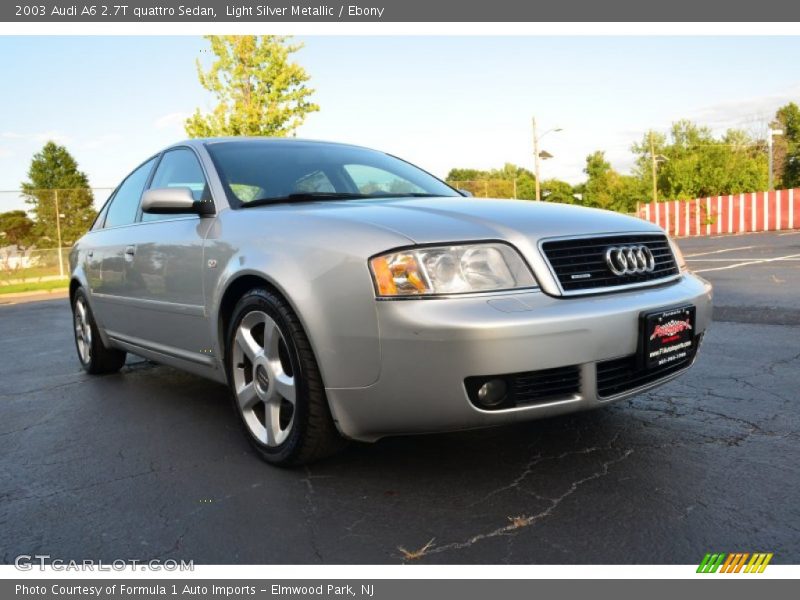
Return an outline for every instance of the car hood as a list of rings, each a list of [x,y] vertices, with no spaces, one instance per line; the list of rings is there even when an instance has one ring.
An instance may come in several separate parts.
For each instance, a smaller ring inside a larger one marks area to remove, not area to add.
[[[609,211],[562,204],[516,200],[484,199],[449,197],[431,198],[407,198],[338,202],[322,202],[306,206],[318,215],[371,224],[394,231],[419,244],[495,239],[515,242],[523,238],[529,243],[552,237],[638,231],[645,232],[661,232],[660,228],[646,221]]]
[[[457,197],[438,197],[434,198],[394,198],[341,201],[332,200],[268,206],[253,209],[272,213],[265,224],[279,237],[288,232],[303,232],[314,241],[309,250],[302,234],[284,240],[282,247],[295,243],[307,251],[330,246],[353,257],[367,258],[399,248],[420,244],[449,244],[462,242],[503,241],[515,247],[526,260],[543,290],[553,295],[560,294],[558,285],[539,247],[539,242],[549,238],[637,232],[650,233],[664,231],[652,223],[613,212],[569,205],[518,200],[481,199]],[[249,227],[264,228],[260,219],[252,219],[252,212],[234,211]],[[245,233],[238,233],[242,240],[250,237]]]

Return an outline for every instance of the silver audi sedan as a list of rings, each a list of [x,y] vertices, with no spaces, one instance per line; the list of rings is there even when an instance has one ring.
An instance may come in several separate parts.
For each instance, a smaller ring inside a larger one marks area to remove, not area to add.
[[[283,139],[234,138],[185,141],[163,150],[136,167],[112,193],[89,232],[72,248],[70,293],[78,358],[88,373],[118,372],[129,352],[227,384],[245,433],[263,459],[275,464],[301,464],[326,456],[350,439],[372,442],[384,436],[485,427],[600,407],[664,383],[690,368],[711,318],[711,285],[688,271],[678,248],[658,226],[614,212],[540,202],[474,199],[411,164],[384,153],[350,145]]]

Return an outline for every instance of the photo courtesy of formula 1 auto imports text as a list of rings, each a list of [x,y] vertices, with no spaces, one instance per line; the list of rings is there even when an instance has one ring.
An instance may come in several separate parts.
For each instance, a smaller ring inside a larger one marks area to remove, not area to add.
[[[800,7],[778,0],[644,3],[627,0],[547,2],[382,0],[336,4],[306,1],[136,0],[121,4],[18,0],[0,7],[0,502],[0,597],[20,600],[237,599],[290,600],[583,597],[600,593],[625,598],[789,596],[800,573],[800,66]]]

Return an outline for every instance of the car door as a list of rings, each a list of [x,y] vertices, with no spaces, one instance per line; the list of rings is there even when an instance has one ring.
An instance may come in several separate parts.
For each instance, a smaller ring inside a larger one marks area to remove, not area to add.
[[[156,161],[155,156],[138,167],[118,186],[89,236],[89,248],[87,252],[87,275],[91,296],[91,307],[96,318],[105,329],[111,332],[123,329],[129,317],[123,299],[126,294],[125,285],[125,244],[130,235],[130,230],[136,227],[139,203]]]
[[[211,330],[206,321],[203,283],[204,259],[203,241],[215,219],[194,214],[182,215],[147,214],[140,211],[137,224],[126,233],[122,258],[125,269],[124,292],[128,318],[118,331],[125,341],[171,357],[211,366]],[[147,189],[178,187],[189,188],[196,200],[208,200],[210,192],[204,171],[194,151],[186,146],[167,151],[160,157]]]

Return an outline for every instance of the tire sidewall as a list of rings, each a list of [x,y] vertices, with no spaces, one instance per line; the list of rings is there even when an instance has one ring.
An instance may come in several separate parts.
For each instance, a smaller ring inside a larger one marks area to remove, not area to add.
[[[287,464],[299,450],[305,432],[308,415],[308,388],[306,372],[298,351],[293,330],[285,315],[286,308],[282,304],[273,294],[265,290],[256,290],[245,295],[236,305],[226,339],[226,371],[235,412],[248,439],[256,449],[267,461],[277,464]],[[267,446],[255,437],[246,423],[237,398],[233,373],[233,348],[236,332],[242,319],[252,311],[264,312],[275,321],[285,341],[295,381],[296,395],[292,428],[286,440],[276,447]]]

